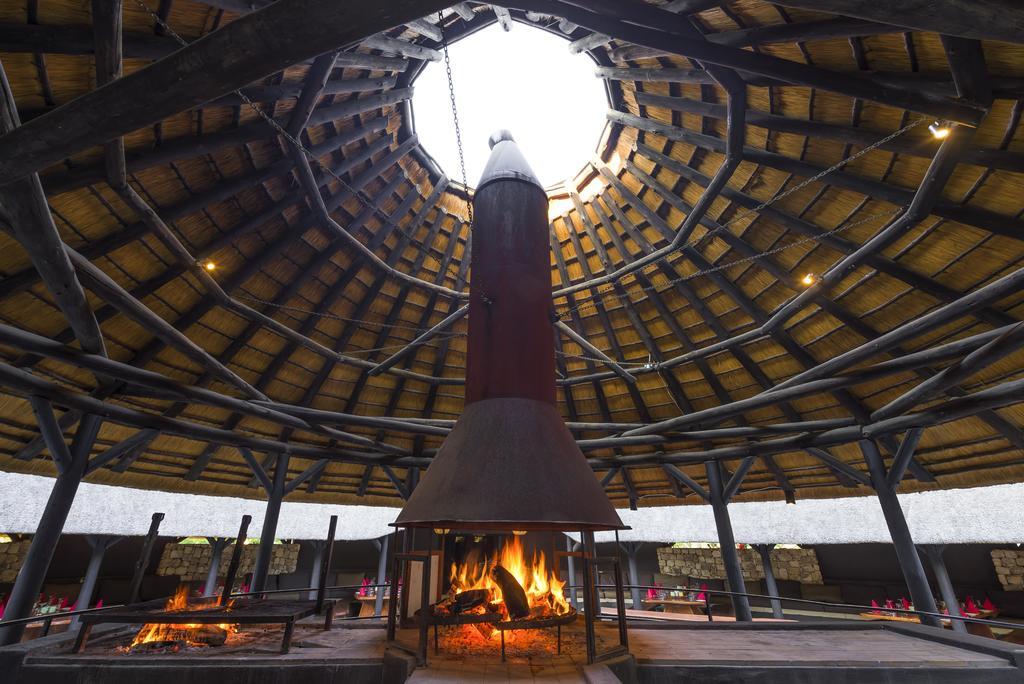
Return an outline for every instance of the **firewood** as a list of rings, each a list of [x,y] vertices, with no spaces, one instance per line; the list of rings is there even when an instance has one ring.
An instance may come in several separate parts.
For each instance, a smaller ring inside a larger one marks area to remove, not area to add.
[[[491,572],[491,576],[501,589],[504,603],[511,619],[520,619],[530,616],[529,602],[525,591],[512,574],[500,565],[496,565]]]
[[[226,642],[227,636],[227,631],[216,625],[208,624],[210,625],[202,625],[195,629],[191,637],[194,642],[201,643],[211,646],[221,646]]]
[[[488,589],[476,589],[466,591],[456,595],[452,603],[451,610],[452,614],[458,614],[467,611],[484,604],[489,600],[490,592]]]

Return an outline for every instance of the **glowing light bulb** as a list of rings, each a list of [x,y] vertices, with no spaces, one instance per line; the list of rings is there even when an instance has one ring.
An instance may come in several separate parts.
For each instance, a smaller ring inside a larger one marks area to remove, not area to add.
[[[801,283],[806,286],[812,286],[816,281],[816,276],[812,273],[806,273],[801,279]]]
[[[928,127],[934,138],[941,140],[947,138],[951,132],[951,127],[946,123],[935,121]]]
[[[208,271],[212,271],[216,270],[217,267],[214,261],[208,261],[203,264],[204,269]]]

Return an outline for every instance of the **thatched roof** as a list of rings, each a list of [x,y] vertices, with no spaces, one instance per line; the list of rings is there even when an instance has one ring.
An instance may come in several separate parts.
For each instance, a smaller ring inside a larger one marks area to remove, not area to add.
[[[666,3],[679,19],[654,29],[638,4],[596,2],[591,11],[532,0],[510,17],[566,37],[593,56],[613,105],[599,160],[580,160],[582,171],[571,185],[551,189],[552,281],[562,321],[597,349],[558,336],[560,406],[616,505],[701,502],[685,481],[705,485],[705,459],[719,459],[742,480],[736,501],[868,494],[864,437],[874,438],[885,459],[912,452],[902,490],[975,486],[1024,480],[1024,411],[1012,385],[1024,368],[1016,337],[985,337],[915,363],[909,355],[1018,323],[1024,299],[1012,278],[1024,258],[1024,149],[1019,126],[1024,90],[1024,43],[1005,42],[1004,27],[969,25],[945,39],[920,24],[850,18],[751,0]],[[82,410],[110,407],[95,446],[91,482],[210,494],[261,495],[244,451],[269,468],[282,443],[291,445],[290,477],[307,476],[288,499],[396,506],[462,408],[466,320],[461,318],[378,375],[368,371],[460,308],[471,276],[465,187],[447,179],[418,146],[409,116],[410,88],[424,60],[436,56],[440,26],[450,41],[497,20],[492,7],[469,2],[345,47],[334,62],[314,54],[242,87],[242,93],[314,154],[310,176],[295,148],[229,87],[205,103],[127,130],[146,112],[87,110],[127,85],[96,65],[94,41],[106,35],[82,1],[0,2],[0,57],[29,145],[13,134],[0,137],[0,156],[23,174],[37,170],[59,236],[83,258],[75,264],[103,339],[99,349],[73,329],[18,238],[0,234],[0,322],[61,343],[43,352],[38,339],[4,340],[0,404],[0,469],[45,474],[54,472],[27,395],[50,398],[70,439]],[[124,1],[123,74],[135,74],[179,47],[170,30],[189,41],[233,27],[250,3],[227,0]],[[152,377],[116,383],[61,346],[81,348],[239,401],[157,387]],[[162,219],[181,251],[109,180],[102,143],[122,136],[130,189]],[[906,407],[878,410],[995,338],[977,365]],[[351,415],[438,420],[420,429],[299,413],[296,405]],[[799,381],[839,378],[830,385],[765,401],[750,399],[797,375]],[[113,295],[102,273],[188,339],[178,339]],[[942,144],[926,128],[933,120],[962,122]],[[730,159],[739,163],[715,194],[704,191]],[[684,243],[640,268],[635,262],[673,242]],[[138,100],[160,103],[162,91],[155,78]],[[318,184],[330,223],[304,189]],[[219,299],[202,276],[205,263],[224,294]],[[262,395],[290,420],[248,401]],[[557,294],[612,272],[615,280]],[[815,181],[804,182],[852,155],[855,159]],[[643,431],[642,426],[693,414],[693,418]],[[636,428],[649,435],[599,442]],[[940,308],[975,292],[961,310]],[[639,19],[626,24],[615,13],[635,11]],[[395,12],[432,3],[404,1]],[[227,68],[209,79],[229,82]]]

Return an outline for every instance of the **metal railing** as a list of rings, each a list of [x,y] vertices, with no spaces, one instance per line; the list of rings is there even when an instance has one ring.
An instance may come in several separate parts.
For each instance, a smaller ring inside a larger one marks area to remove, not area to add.
[[[48,635],[52,622],[56,619],[60,619],[74,617],[80,615],[105,611],[125,606],[122,604],[114,605],[70,611],[65,611],[35,615],[24,618],[5,620],[0,620],[0,629],[12,626],[26,625],[38,622],[45,622],[43,632],[36,639]]]
[[[914,609],[886,608],[799,598],[794,598],[761,594],[714,589],[685,587],[669,587],[650,585],[626,585],[623,589],[650,589],[669,592],[704,593],[708,620],[713,621],[712,605],[710,595],[735,596],[763,599],[780,602],[784,601],[833,608],[850,609],[862,612],[884,611],[888,613],[895,613],[955,620],[986,625],[992,627],[1015,629],[1024,629],[1024,623],[1013,623],[990,619],[948,614]],[[594,587],[600,589],[614,589],[614,584],[599,584]],[[565,585],[569,588],[581,589],[583,585]]]

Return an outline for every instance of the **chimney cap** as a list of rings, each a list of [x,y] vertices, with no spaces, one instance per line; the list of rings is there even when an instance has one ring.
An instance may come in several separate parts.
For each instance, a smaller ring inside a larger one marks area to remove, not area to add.
[[[500,129],[491,134],[488,141],[489,147],[492,151],[498,143],[503,141],[516,142],[510,130],[506,129]]]
[[[526,182],[536,186],[543,191],[544,187],[535,174],[523,155],[510,131],[506,129],[500,129],[491,135],[488,142],[491,149],[491,153],[481,177],[476,187],[476,193],[492,182],[499,180],[517,180]]]

